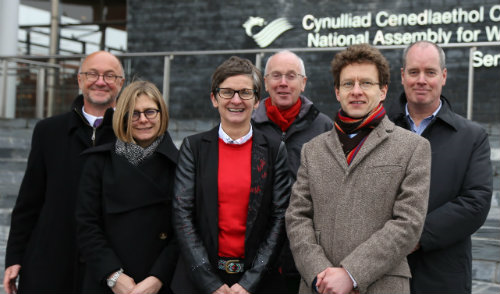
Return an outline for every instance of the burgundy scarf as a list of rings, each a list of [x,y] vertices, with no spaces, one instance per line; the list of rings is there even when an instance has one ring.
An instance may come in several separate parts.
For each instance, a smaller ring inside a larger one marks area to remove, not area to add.
[[[347,160],[347,164],[350,165],[352,161],[364,143],[369,134],[383,119],[386,112],[381,102],[377,107],[364,117],[358,119],[349,117],[342,109],[339,110],[335,118],[335,127],[345,155]],[[354,137],[350,138],[349,134],[352,134],[357,133]]]
[[[280,127],[283,132],[287,130],[294,121],[298,115],[300,111],[302,102],[301,102],[300,96],[296,103],[289,108],[284,110],[280,110],[274,105],[272,105],[271,98],[265,100],[266,111],[268,118]]]

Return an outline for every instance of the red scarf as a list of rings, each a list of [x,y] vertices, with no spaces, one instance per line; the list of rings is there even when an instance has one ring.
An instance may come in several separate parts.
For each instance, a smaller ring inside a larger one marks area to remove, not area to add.
[[[298,98],[296,103],[289,108],[284,110],[279,109],[274,105],[272,105],[271,98],[265,100],[266,111],[268,118],[280,127],[283,132],[287,130],[294,121],[298,115],[300,111],[302,103],[300,97]]]

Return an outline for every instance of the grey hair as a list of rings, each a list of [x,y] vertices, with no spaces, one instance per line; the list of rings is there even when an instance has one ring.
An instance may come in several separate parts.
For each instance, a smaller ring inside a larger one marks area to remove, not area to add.
[[[273,57],[277,55],[287,53],[285,54],[290,54],[294,56],[298,59],[299,62],[300,74],[304,76],[305,77],[306,75],[304,63],[302,59],[297,55],[291,51],[289,50],[282,50],[277,52],[268,58],[266,64],[264,73],[267,74],[268,74],[268,66],[270,61]]]
[[[424,47],[429,45],[435,47],[438,52],[439,58],[439,62],[441,70],[445,69],[446,65],[445,60],[445,54],[442,48],[436,44],[436,43],[424,40],[414,42],[404,49],[402,59],[402,66],[404,70],[406,67],[406,62],[408,53],[411,48],[416,45]]]

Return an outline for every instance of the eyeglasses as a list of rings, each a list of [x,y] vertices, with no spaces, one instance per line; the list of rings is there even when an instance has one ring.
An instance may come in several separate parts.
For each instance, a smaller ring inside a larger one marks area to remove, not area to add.
[[[340,86],[343,90],[347,90],[348,91],[353,89],[355,85],[356,82],[358,83],[359,87],[363,90],[367,90],[371,89],[374,85],[379,85],[380,83],[369,81],[363,81],[365,80],[358,81],[353,81],[349,80],[341,83]]]
[[[253,98],[257,92],[256,90],[252,89],[244,89],[236,90],[229,88],[217,88],[216,91],[219,95],[221,97],[225,99],[232,99],[235,93],[238,93],[239,97],[243,100],[249,100]]]
[[[285,79],[288,81],[292,81],[296,80],[299,76],[304,77],[305,77],[304,75],[293,72],[289,72],[285,74],[283,74],[279,72],[271,72],[270,74],[266,74],[265,77],[269,77],[273,80],[278,81],[278,80],[282,80],[282,77],[285,76]]]
[[[95,72],[81,72],[79,73],[85,75],[86,79],[90,82],[95,82],[100,78],[98,77],[102,76],[104,81],[109,84],[114,84],[118,78],[124,78],[121,76],[116,75],[113,73],[108,73],[102,74],[102,75]]]
[[[142,112],[138,111],[134,111],[132,115],[132,121],[136,121],[140,119],[142,113],[148,120],[152,120],[155,119],[160,111],[157,109],[148,109]]]

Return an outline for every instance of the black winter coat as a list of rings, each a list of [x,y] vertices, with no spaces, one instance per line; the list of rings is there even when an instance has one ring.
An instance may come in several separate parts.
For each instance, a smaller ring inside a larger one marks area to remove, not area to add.
[[[172,226],[171,204],[178,151],[167,132],[152,156],[137,166],[132,165],[125,157],[115,154],[115,144],[108,144],[87,150],[85,153],[90,155],[83,171],[80,184],[76,218],[78,242],[86,267],[82,293],[113,293],[106,284],[106,280],[109,275],[121,268],[138,283],[150,276],[158,277],[164,284],[159,293],[171,293],[169,288],[178,253]]]
[[[114,140],[115,136],[111,127],[112,109],[108,109],[102,124],[96,129],[90,126],[82,114],[83,96],[79,95],[76,99],[70,112],[42,120],[34,127],[30,153],[26,170],[12,215],[10,232],[6,252],[5,267],[17,264],[21,265],[19,285],[19,293],[76,293],[79,288],[79,266],[76,240],[75,221],[75,209],[79,179],[85,158],[79,155],[87,148]]]
[[[333,122],[329,117],[319,111],[310,100],[304,96],[300,96],[302,104],[301,108],[297,117],[286,132],[282,132],[279,126],[268,118],[265,105],[265,100],[272,98],[267,98],[260,102],[258,107],[254,112],[252,116],[252,122],[254,126],[267,135],[285,142],[288,156],[288,164],[295,180],[300,163],[300,155],[303,144],[308,142],[313,138],[325,132],[330,131],[333,127]]]
[[[300,96],[302,104],[298,115],[286,132],[282,132],[281,128],[268,118],[265,104],[265,100],[272,98],[269,97],[261,101],[258,107],[254,112],[252,116],[252,121],[255,128],[276,139],[285,142],[288,158],[289,167],[295,180],[300,163],[300,156],[303,144],[307,143],[313,138],[325,132],[330,131],[333,127],[333,122],[329,117],[319,111],[309,99],[304,96]],[[300,276],[296,268],[295,263],[289,245],[288,237],[286,238],[285,243],[281,251],[279,259],[276,265],[282,273],[288,276],[293,276],[297,281],[297,288]]]
[[[181,147],[175,185],[175,197],[173,202],[174,216],[174,224],[182,254],[173,283],[172,289],[178,293],[185,293],[190,286],[192,292],[197,290],[201,293],[211,293],[223,285],[218,275],[221,270],[217,269],[218,252],[218,126],[212,130],[186,138]],[[250,293],[255,293],[269,285],[264,280],[268,278],[270,267],[276,259],[285,236],[284,215],[289,201],[291,181],[287,163],[286,149],[283,143],[266,136],[261,132],[254,129],[253,136],[251,162],[251,190],[249,202],[245,239],[245,253],[244,266],[246,270],[238,283]]]
[[[472,272],[471,235],[480,228],[488,215],[492,193],[492,170],[490,158],[490,147],[487,134],[481,126],[460,116],[452,111],[449,102],[445,97],[441,96],[442,106],[436,117],[424,131],[421,135],[430,141],[432,152],[431,183],[428,211],[422,235],[420,239],[421,249],[408,256],[409,263],[412,275],[411,284],[411,293],[471,293]],[[405,113],[406,97],[403,93],[398,103],[388,110],[388,114],[390,119],[403,128],[410,129]]]

